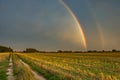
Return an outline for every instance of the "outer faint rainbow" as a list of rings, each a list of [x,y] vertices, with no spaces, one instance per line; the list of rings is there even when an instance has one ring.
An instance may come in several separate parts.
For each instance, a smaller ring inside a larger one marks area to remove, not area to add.
[[[87,49],[87,45],[85,35],[81,25],[78,19],[71,9],[70,8],[63,0],[59,0],[65,7],[67,9],[74,19],[79,29],[80,34],[82,39],[83,44],[85,48],[86,49]]]
[[[104,38],[103,33],[101,27],[101,26],[96,20],[96,25],[98,33],[100,38],[101,44],[102,49],[104,49]]]
[[[97,18],[97,16],[93,8],[92,6],[91,8],[91,5],[89,1],[90,0],[86,0],[87,5],[88,5],[94,20],[96,26],[97,32],[98,30],[98,35],[100,38],[101,44],[101,48],[104,49],[105,42],[103,33],[101,25]]]

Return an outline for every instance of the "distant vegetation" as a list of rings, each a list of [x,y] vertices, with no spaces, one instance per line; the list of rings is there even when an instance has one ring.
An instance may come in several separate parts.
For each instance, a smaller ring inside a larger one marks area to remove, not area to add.
[[[101,50],[102,51],[95,50],[81,51],[76,51],[68,50],[64,50],[50,51],[41,51],[34,48],[25,48],[27,49],[23,51],[19,51],[19,52],[28,53],[107,53],[112,52],[110,53],[114,52],[112,53],[116,52],[120,52],[120,50],[113,49],[109,51]],[[0,52],[13,52],[13,49],[9,47],[4,46],[0,46]],[[16,50],[16,52],[17,52],[17,51]]]
[[[13,52],[13,49],[9,48],[11,47],[0,46],[0,52]]]
[[[31,48],[26,48],[26,50],[22,52],[28,53],[32,53],[39,52],[37,49]]]
[[[58,50],[57,53],[108,53],[112,52],[110,53],[115,52],[120,52],[120,50],[112,49],[111,51],[107,51],[103,50],[99,51],[95,50],[81,51],[70,51],[72,50],[68,51]]]

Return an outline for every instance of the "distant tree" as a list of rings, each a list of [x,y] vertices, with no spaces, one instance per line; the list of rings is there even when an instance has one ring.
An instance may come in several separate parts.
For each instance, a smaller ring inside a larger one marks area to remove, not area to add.
[[[84,53],[81,51],[74,51],[74,53]]]
[[[94,53],[95,51],[95,53],[99,51],[95,50],[93,50]]]
[[[72,51],[65,51],[59,50],[56,52],[61,53],[72,53]]]
[[[117,50],[115,49],[113,49],[112,52],[117,52]]]
[[[11,47],[0,46],[0,52],[13,52],[13,49],[9,48]]]
[[[62,51],[65,53],[72,53],[72,51]]]
[[[95,53],[99,51],[95,50],[89,50],[86,52],[91,53]]]
[[[102,50],[102,52],[105,52],[105,50]]]
[[[32,48],[26,48],[26,50],[22,52],[31,53],[40,52],[36,49]]]
[[[41,53],[48,53],[45,51],[38,51]]]
[[[61,50],[56,51],[59,53],[60,53],[64,52]]]
[[[89,50],[87,52],[89,53],[93,51]]]

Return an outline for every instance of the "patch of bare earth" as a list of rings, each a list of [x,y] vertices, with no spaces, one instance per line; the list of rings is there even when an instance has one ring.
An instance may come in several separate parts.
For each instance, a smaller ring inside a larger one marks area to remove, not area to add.
[[[9,62],[9,67],[8,67],[7,71],[6,75],[7,73],[7,80],[15,80],[15,79],[13,75],[13,64],[11,56]]]

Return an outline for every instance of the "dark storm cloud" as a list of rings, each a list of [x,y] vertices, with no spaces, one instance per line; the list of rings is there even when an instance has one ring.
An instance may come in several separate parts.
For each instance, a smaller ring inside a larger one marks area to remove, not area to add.
[[[79,40],[81,39],[76,40],[79,36],[74,27],[76,25],[74,22],[74,21],[71,16],[66,10],[59,2],[59,1],[54,0],[50,1],[46,0],[34,0],[36,1],[30,0],[10,0],[12,1],[6,0],[1,0],[1,4],[5,6],[5,10],[0,13],[0,35],[1,39],[0,40],[0,44],[11,46],[16,49],[23,49],[27,47],[33,47],[39,49],[46,50],[50,50],[65,49],[63,50],[70,49],[79,49],[80,46],[82,49],[82,46]],[[72,34],[74,31],[74,35]]]
[[[0,0],[0,44],[3,45],[11,46],[16,49],[23,49],[27,47],[33,47],[42,50],[56,50],[60,49],[67,50],[83,50],[82,40],[76,24],[73,18],[65,8],[59,1],[60,0]],[[107,49],[107,47],[110,49],[116,47],[114,48],[118,49],[120,44],[119,45],[120,38],[119,36],[120,32],[119,23],[120,19],[119,12],[120,14],[119,1],[112,1],[114,0],[107,1],[101,0],[98,2],[94,0],[89,1],[89,6],[86,0],[76,0],[78,1],[70,0],[66,0],[64,1],[68,4],[79,19],[82,25],[87,38],[87,42],[89,50],[90,49],[100,49],[100,45],[101,45],[96,26],[97,26],[95,21],[97,20],[99,22],[102,29],[104,35],[103,35],[105,42],[104,46],[106,47],[103,49]],[[96,14],[96,18],[95,20],[92,13]],[[101,5],[104,3],[105,8]],[[113,46],[114,47],[109,47],[109,46]],[[90,8],[92,8],[92,12],[91,10]],[[97,43],[93,42],[97,41]]]

